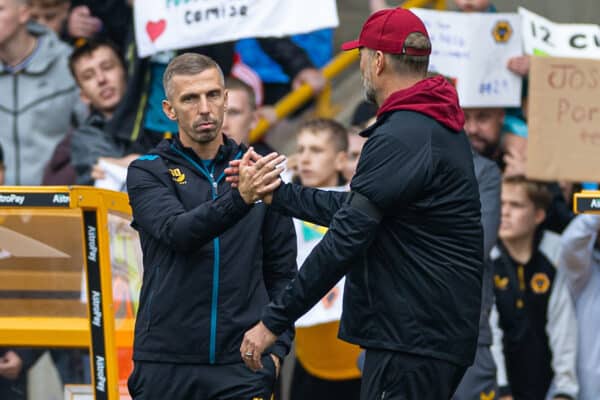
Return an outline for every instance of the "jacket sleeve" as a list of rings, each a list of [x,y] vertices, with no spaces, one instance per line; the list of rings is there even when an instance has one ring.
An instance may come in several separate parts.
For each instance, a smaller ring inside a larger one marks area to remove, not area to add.
[[[283,214],[323,226],[329,226],[334,215],[341,207],[348,197],[348,192],[341,192],[322,190],[289,183],[283,185],[274,192],[271,208]]]
[[[576,372],[577,334],[577,323],[575,315],[574,305],[567,286],[566,278],[562,272],[558,269],[553,283],[553,287],[548,306],[548,313],[546,329],[552,354],[552,367],[554,374],[554,396],[561,395],[576,399],[579,390]]]
[[[306,52],[289,38],[285,37],[281,38],[262,38],[258,39],[258,42],[263,51],[266,53],[281,66],[285,73],[293,80],[296,75],[305,68],[313,68],[315,67]]]
[[[479,187],[480,200],[481,204],[481,219],[484,235],[484,256],[488,257],[497,240],[497,234],[500,222],[500,201],[501,179],[501,174],[499,169],[494,162],[489,161],[480,156],[474,158],[475,167],[477,171],[477,179]]]
[[[269,330],[278,335],[290,326],[328,292],[349,270],[355,260],[363,256],[377,233],[382,213],[374,213],[362,206],[357,208],[352,201],[346,201],[334,215],[327,233],[306,259],[297,276],[276,301],[270,303],[264,310],[262,320]],[[408,151],[388,136],[378,135],[370,138],[365,144],[356,175],[351,184],[352,190],[368,200],[373,208],[384,210],[395,204],[404,204],[400,200],[408,201],[415,193],[405,193],[419,186],[419,177],[423,170],[428,170],[427,166],[418,163],[422,160],[430,160],[418,152]]]
[[[591,276],[592,257],[597,236],[600,229],[600,216],[583,214],[578,216],[571,222],[562,235],[561,244],[561,251],[558,262],[559,268],[566,276],[571,290],[576,300],[590,280]]]
[[[297,246],[295,232],[292,219],[269,209],[267,215],[263,229],[263,270],[264,280],[271,300],[275,299],[285,288],[297,274],[296,258],[297,254]],[[272,347],[271,352],[275,354],[281,359],[285,358],[289,351],[294,337],[294,328],[292,326],[283,333]]]
[[[151,161],[136,161],[130,165],[128,170],[127,183],[129,198],[133,213],[133,227],[144,231],[177,251],[185,252],[194,250],[218,236],[234,225],[250,210],[251,206],[245,203],[237,190],[228,190],[215,199],[201,204],[187,211],[174,192],[168,177],[160,175],[162,160],[158,159]],[[152,163],[148,168],[140,167],[139,162]]]
[[[500,396],[508,395],[511,393],[506,370],[506,365],[503,347],[503,332],[500,326],[498,310],[494,304],[490,313],[489,321],[493,339],[490,348],[497,369],[496,372],[496,376],[497,384],[500,389]]]

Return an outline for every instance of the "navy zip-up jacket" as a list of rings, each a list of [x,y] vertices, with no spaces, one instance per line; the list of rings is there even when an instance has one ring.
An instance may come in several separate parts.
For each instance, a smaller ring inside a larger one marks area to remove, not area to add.
[[[132,163],[128,169],[127,186],[133,213],[133,227],[139,231],[144,258],[144,274],[135,329],[133,360],[176,363],[227,364],[241,361],[239,350],[244,332],[259,321],[262,308],[289,283],[296,273],[296,241],[292,220],[269,209],[263,204],[246,205],[237,190],[232,190],[222,174],[230,160],[241,157],[245,149],[226,137],[214,161],[208,167],[176,138],[164,140],[153,150]],[[269,351],[282,358],[288,353],[293,337],[293,328],[289,328]]]
[[[454,89],[441,77],[422,80],[413,87],[393,93],[379,109],[377,122],[361,134],[367,137],[350,190],[367,198],[370,202],[353,201],[360,195],[324,191],[287,184],[274,191],[272,208],[289,215],[328,227],[328,232],[306,260],[298,275],[278,299],[265,308],[261,321],[272,331],[279,335],[317,301],[343,276],[347,274],[339,338],[366,348],[403,352],[445,360],[460,365],[471,365],[477,342],[482,286],[483,235],[480,220],[480,203],[469,141],[462,129],[464,118]],[[373,211],[372,204],[380,213]]]

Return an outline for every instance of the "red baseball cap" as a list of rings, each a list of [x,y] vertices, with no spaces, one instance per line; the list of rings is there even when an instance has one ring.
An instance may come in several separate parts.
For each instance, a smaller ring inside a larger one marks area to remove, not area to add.
[[[361,47],[365,47],[370,49],[392,54],[402,54],[418,56],[423,56],[431,54],[431,49],[418,49],[404,46],[407,36],[413,33],[418,32],[429,38],[427,31],[422,21],[412,12],[399,6],[398,8],[381,10],[371,15],[364,24],[360,33],[358,40],[347,42],[341,46],[342,50],[349,50]]]

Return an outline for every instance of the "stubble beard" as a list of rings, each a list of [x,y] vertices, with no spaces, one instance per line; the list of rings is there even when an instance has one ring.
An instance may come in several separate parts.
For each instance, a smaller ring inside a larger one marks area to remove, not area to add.
[[[370,81],[369,77],[365,74],[364,73],[361,77],[363,89],[363,95],[367,102],[378,105],[377,104],[376,95],[376,92]]]

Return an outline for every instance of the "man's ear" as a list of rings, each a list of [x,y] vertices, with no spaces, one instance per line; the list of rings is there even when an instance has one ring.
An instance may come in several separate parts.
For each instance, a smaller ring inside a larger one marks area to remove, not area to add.
[[[27,23],[31,18],[31,8],[28,4],[24,3],[24,4],[19,5],[18,17],[17,17],[20,24],[23,25]]]
[[[535,215],[535,220],[536,226],[539,226],[546,218],[546,212],[544,209],[536,208]]]
[[[335,161],[335,167],[336,171],[341,172],[345,170],[348,160],[347,153],[346,151],[340,151],[336,154]]]
[[[384,53],[379,50],[375,52],[374,57],[375,66],[376,68],[375,72],[379,77],[383,71],[386,65],[386,61],[387,61]]]
[[[250,125],[250,131],[254,130],[254,129],[257,125],[260,118],[257,110],[256,109],[252,111],[252,119]]]
[[[166,99],[162,101],[162,105],[163,111],[168,118],[173,121],[177,121],[177,116],[174,109],[168,100],[166,100]]]

